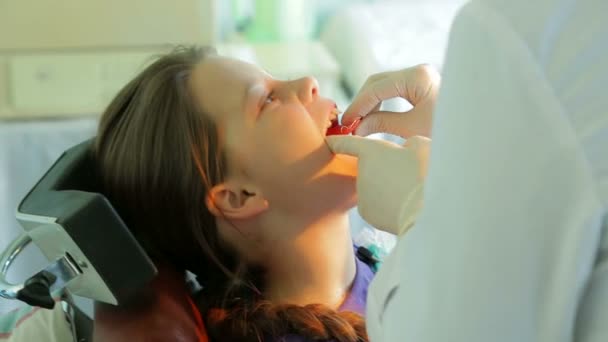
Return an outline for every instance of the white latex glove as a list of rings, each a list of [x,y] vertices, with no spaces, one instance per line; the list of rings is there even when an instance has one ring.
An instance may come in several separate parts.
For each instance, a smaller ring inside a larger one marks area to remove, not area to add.
[[[362,122],[355,131],[356,135],[364,136],[374,133],[390,133],[406,138],[417,135],[431,137],[432,116],[440,84],[440,74],[432,67],[424,64],[400,70],[379,73],[369,77],[343,116],[342,125],[349,125],[358,118],[363,118]],[[384,111],[378,111],[383,100],[400,97],[408,101],[414,108],[404,113],[399,113]]]
[[[357,179],[358,209],[362,218],[378,229],[397,235],[403,235],[414,223],[417,215],[422,207],[423,193],[423,184],[426,176],[431,140],[425,137],[417,136],[409,138],[403,146],[384,141],[354,136],[327,136],[327,141],[330,148],[334,153],[345,154],[358,157],[358,174]]]

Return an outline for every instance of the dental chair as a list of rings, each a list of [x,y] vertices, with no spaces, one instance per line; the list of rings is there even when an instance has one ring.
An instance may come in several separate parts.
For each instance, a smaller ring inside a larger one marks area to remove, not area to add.
[[[106,198],[99,193],[99,179],[91,152],[93,138],[65,151],[19,204],[16,217],[23,229],[22,235],[15,239],[0,256],[0,296],[6,299],[23,301],[29,305],[49,309],[54,307],[58,298],[72,328],[74,340],[81,342],[96,341],[153,341],[157,340],[192,341],[204,340],[197,328],[200,318],[196,309],[188,298],[189,294],[183,275],[172,271],[170,267],[155,264],[144,251]],[[20,284],[10,283],[5,279],[12,262],[30,242],[40,249],[49,262],[48,266],[36,273]],[[95,300],[94,319],[89,317],[74,305],[72,294]]]

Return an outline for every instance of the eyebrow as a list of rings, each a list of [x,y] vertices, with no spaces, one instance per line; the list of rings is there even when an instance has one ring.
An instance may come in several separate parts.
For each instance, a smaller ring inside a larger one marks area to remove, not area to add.
[[[250,110],[250,103],[254,103],[252,97],[252,92],[254,89],[258,84],[259,83],[253,83],[245,87],[243,106],[244,111],[247,112]],[[256,108],[257,110],[260,101],[262,100],[258,98],[257,101],[255,109]]]
[[[271,74],[267,70],[263,69],[267,74],[255,81],[248,84],[245,88],[245,92],[244,101],[243,105],[244,111],[248,111],[249,99],[250,99],[251,91],[258,85],[262,87],[263,89],[262,95],[257,99],[256,108],[257,110],[261,105],[261,101],[263,101],[264,94],[268,93],[267,89],[269,85],[269,81],[273,79]]]

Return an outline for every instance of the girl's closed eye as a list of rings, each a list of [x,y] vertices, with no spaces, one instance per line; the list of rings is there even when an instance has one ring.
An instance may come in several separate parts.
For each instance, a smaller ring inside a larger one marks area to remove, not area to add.
[[[268,105],[275,101],[276,99],[273,92],[270,92],[268,96],[264,99],[264,101],[262,105],[262,109],[263,108]]]

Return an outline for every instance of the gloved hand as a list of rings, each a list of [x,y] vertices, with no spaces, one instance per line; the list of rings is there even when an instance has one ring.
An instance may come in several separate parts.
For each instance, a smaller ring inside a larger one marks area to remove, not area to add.
[[[414,223],[417,215],[422,207],[423,193],[423,184],[426,176],[431,140],[425,137],[415,136],[409,138],[403,146],[384,141],[354,136],[327,136],[328,147],[335,153],[358,157],[358,174],[357,179],[358,209],[362,218],[378,229],[397,235],[403,235]]]
[[[440,83],[440,75],[435,69],[428,65],[420,65],[400,70],[379,73],[369,77],[342,118],[342,124],[348,126],[358,118],[364,118],[353,134],[364,136],[374,133],[390,133],[406,138],[417,135],[430,137],[431,133],[432,117]],[[383,100],[400,97],[408,101],[414,108],[404,113],[397,113],[385,111],[378,111]]]

